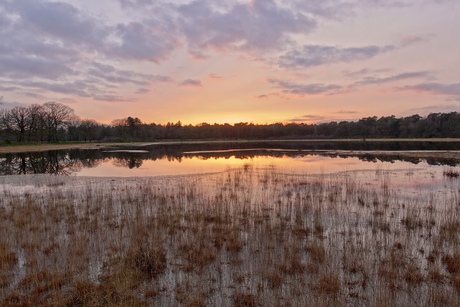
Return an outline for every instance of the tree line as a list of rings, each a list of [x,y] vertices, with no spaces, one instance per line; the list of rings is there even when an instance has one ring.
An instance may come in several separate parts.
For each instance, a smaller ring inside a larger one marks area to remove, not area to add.
[[[41,105],[35,104],[27,107],[20,106],[9,109],[0,109],[0,143],[23,142],[56,142],[75,141],[79,142],[100,141],[138,141],[212,139],[266,139],[351,138],[442,138],[449,137],[460,138],[460,116],[459,112],[441,113],[432,113],[425,117],[416,114],[411,116],[398,118],[394,116],[375,117],[368,117],[353,121],[344,121],[313,124],[295,123],[256,124],[244,122],[233,124],[202,123],[197,125],[184,125],[180,122],[163,124],[147,123],[136,117],[129,117],[114,120],[110,125],[103,124],[91,119],[80,119],[71,107],[57,102],[48,102]]]

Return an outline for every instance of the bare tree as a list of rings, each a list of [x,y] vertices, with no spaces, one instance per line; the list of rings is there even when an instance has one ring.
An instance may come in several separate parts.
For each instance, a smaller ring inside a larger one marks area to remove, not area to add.
[[[9,120],[11,129],[15,131],[17,135],[17,141],[19,142],[23,142],[25,137],[25,135],[27,128],[31,125],[29,124],[30,118],[30,109],[26,107],[22,106],[19,106],[12,108],[9,113],[10,113]]]
[[[0,129],[9,129],[10,127],[10,114],[9,110],[5,109],[0,109]]]
[[[45,127],[44,123],[45,111],[43,106],[38,104],[34,104],[29,107],[29,116],[30,118],[28,122],[29,123],[28,132],[29,130],[28,136],[30,142],[33,139],[37,141],[44,141]]]
[[[81,121],[80,130],[80,132],[82,139],[86,142],[96,138],[98,133],[99,130],[100,132],[100,127],[98,123],[95,120],[91,119],[85,119]]]
[[[82,141],[87,142],[96,139],[101,130],[101,126],[93,119],[82,119],[76,116],[74,119],[68,122],[68,131],[67,129],[68,140],[75,141]]]
[[[48,140],[49,142],[58,140],[58,133],[59,129],[65,129],[67,123],[75,118],[75,114],[73,109],[63,104],[54,102],[48,102],[43,105],[44,113],[44,124],[47,130],[48,134]]]

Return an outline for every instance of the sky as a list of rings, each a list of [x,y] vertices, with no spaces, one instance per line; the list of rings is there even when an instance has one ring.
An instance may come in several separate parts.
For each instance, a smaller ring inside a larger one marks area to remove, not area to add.
[[[66,0],[56,1],[34,0],[0,0],[0,94],[3,98],[1,109],[54,101],[69,105],[80,118],[109,123],[116,118],[137,117],[147,123],[181,122],[185,124],[251,122],[260,124],[280,122],[313,123],[348,120],[371,116],[409,116],[415,114],[425,116],[430,113],[460,111],[460,0],[231,0],[225,1],[191,0]]]

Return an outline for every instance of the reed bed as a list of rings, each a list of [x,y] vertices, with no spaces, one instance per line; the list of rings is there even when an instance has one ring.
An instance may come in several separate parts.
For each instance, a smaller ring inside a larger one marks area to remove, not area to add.
[[[458,184],[440,191],[421,190],[418,194],[405,195],[395,192],[390,173],[383,170],[376,171],[373,184],[358,179],[351,173],[309,176],[305,174],[285,174],[271,167],[247,166],[217,174],[164,178],[108,179],[77,181],[55,177],[41,177],[29,180],[28,185],[3,184],[0,193],[0,305],[7,306],[332,306],[460,306],[460,277],[459,218],[460,200]]]

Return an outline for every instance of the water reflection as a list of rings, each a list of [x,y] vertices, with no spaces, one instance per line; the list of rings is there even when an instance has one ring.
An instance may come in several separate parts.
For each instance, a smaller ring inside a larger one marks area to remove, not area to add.
[[[42,174],[44,173],[60,175],[69,175],[73,173],[78,172],[83,168],[94,167],[103,162],[103,160],[92,157],[87,157],[84,152],[77,156],[71,154],[67,151],[46,151],[48,152],[10,154],[2,155],[0,159],[0,174],[3,175],[30,174]]]
[[[435,158],[437,157],[422,158],[395,153],[388,155],[377,155],[370,152],[365,154],[323,152],[323,150],[367,150],[371,148],[375,150],[412,150],[457,149],[458,143],[400,143],[396,142],[374,143],[372,147],[367,143],[337,142],[303,143],[286,142],[280,143],[263,142],[258,144],[233,143],[154,145],[142,147],[117,147],[92,150],[67,150],[27,153],[9,154],[0,155],[0,175],[31,174],[45,173],[62,175],[103,176],[139,176],[183,174],[221,171],[228,167],[253,163],[261,165],[278,165],[283,167],[296,169],[304,168],[308,171],[318,171],[326,166],[332,171],[354,168],[370,168],[371,163],[363,162],[384,163],[401,163],[455,166],[460,163],[457,159]]]
[[[408,162],[413,164],[417,164],[425,162],[429,165],[441,165],[450,166],[454,167],[460,164],[459,159],[449,158],[433,157],[421,158],[413,156],[402,155],[398,154],[391,154],[379,155],[370,153],[360,154],[361,155],[349,153],[345,155],[343,154],[324,154],[331,157],[339,157],[343,158],[354,157],[358,157],[360,160],[368,162],[387,162],[394,163],[400,161]]]

